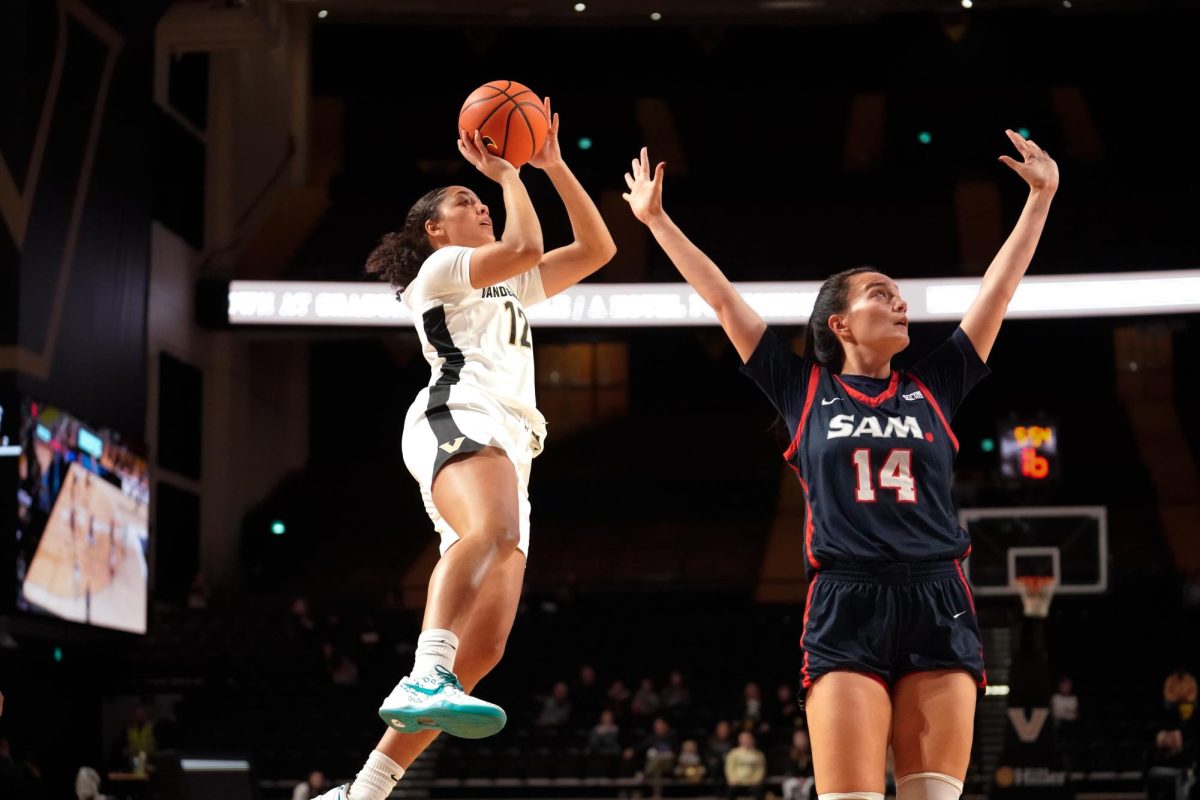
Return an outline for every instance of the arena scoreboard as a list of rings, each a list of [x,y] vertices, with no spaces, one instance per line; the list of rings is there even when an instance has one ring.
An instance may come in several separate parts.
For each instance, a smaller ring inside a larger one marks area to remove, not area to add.
[[[1003,477],[1016,481],[1036,483],[1056,479],[1059,473],[1058,426],[1056,422],[1044,419],[1036,421],[1007,421],[1001,424],[999,434],[1000,470]]]

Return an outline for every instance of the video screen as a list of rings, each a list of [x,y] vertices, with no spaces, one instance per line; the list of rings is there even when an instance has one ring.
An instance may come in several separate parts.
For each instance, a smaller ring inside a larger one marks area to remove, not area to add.
[[[28,400],[22,402],[18,468],[16,585],[18,609],[84,624],[144,634],[147,624],[149,483],[146,459],[131,450],[116,433],[90,426],[55,407]]]

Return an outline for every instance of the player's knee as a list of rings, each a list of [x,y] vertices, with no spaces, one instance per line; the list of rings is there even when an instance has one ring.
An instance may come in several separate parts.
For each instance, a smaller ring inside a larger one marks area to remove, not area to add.
[[[961,796],[963,788],[963,783],[952,776],[943,773],[929,772],[920,772],[903,776],[897,779],[897,800],[958,800]]]
[[[520,527],[516,520],[501,520],[493,523],[488,526],[486,534],[497,552],[501,557],[505,557],[518,548],[520,541]]]
[[[489,552],[485,557],[502,559],[518,548],[520,541],[520,527],[516,520],[492,517],[458,529],[459,538],[473,543],[472,549],[482,547]]]

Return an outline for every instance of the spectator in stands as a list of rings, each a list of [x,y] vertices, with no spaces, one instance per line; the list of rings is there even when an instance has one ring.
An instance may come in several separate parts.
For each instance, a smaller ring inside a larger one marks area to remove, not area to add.
[[[358,667],[354,660],[338,650],[334,644],[328,640],[323,643],[322,648],[326,671],[330,680],[334,685],[352,687],[358,684]]]
[[[1078,698],[1073,689],[1073,683],[1070,677],[1062,676],[1059,681],[1057,691],[1051,698],[1051,710],[1053,722],[1058,738],[1064,741],[1073,739],[1078,720],[1079,710]]]
[[[312,618],[307,600],[303,597],[295,597],[292,603],[287,628],[288,635],[293,638],[307,638],[315,632],[316,624]]]
[[[803,723],[795,690],[791,685],[785,683],[779,685],[777,689],[771,722],[772,728],[778,733],[785,734],[800,727]]]
[[[315,770],[311,772],[306,780],[299,783],[294,787],[292,795],[292,800],[309,800],[316,797],[323,792],[327,791],[330,787],[327,779],[323,772],[319,770]]]
[[[4,700],[4,696],[2,692],[0,692],[0,716],[4,715],[3,714]]]
[[[559,681],[554,684],[551,694],[542,700],[542,706],[534,724],[540,727],[556,728],[566,725],[571,715],[571,703],[568,685],[563,681]]]
[[[760,688],[756,682],[749,682],[745,686],[739,712],[740,723],[742,730],[756,730],[761,726],[764,720],[763,706]]]
[[[738,746],[732,749],[725,758],[725,775],[728,788],[727,797],[731,800],[740,796],[750,795],[759,800],[764,799],[764,783],[766,775],[766,760],[764,755],[755,745],[754,735],[749,731],[742,731],[738,737]]]
[[[661,699],[654,687],[652,678],[642,678],[638,689],[634,694],[630,706],[633,717],[640,719],[650,719],[657,715],[661,706]]]
[[[661,698],[664,712],[669,718],[677,720],[685,716],[690,709],[691,703],[690,691],[686,685],[682,673],[678,670],[673,670],[669,676],[668,681],[661,694]]]
[[[573,710],[579,720],[584,721],[594,720],[605,707],[604,693],[597,679],[596,671],[592,665],[581,665],[575,685],[571,689],[571,694]]]
[[[613,712],[616,718],[620,720],[626,716],[631,695],[628,689],[622,680],[618,679],[613,681],[606,694],[607,698],[608,706]]]
[[[1147,779],[1150,796],[1158,796],[1158,791],[1165,791],[1165,796],[1173,798],[1188,798],[1195,782],[1196,754],[1194,745],[1188,742],[1180,728],[1159,730],[1155,739],[1155,746],[1149,757]]]
[[[783,800],[809,800],[815,783],[810,744],[807,732],[803,730],[796,730],[793,735],[782,787]]]
[[[600,713],[599,720],[593,727],[589,733],[587,747],[590,752],[602,755],[613,755],[621,753],[620,734],[620,728],[616,723],[612,712],[606,709]]]
[[[727,721],[722,720],[717,723],[707,742],[709,772],[713,774],[723,774],[722,769],[727,755],[735,745],[731,724]]]
[[[656,800],[662,797],[662,787],[663,779],[672,773],[676,757],[677,741],[674,733],[665,719],[659,717],[654,720],[652,730],[643,747],[646,757],[644,773],[652,788],[652,797]]]
[[[154,723],[150,719],[144,706],[139,705],[134,708],[131,717],[124,730],[124,739],[123,754],[132,766],[135,772],[139,772],[138,767],[139,763],[143,770],[146,762],[157,751],[157,744]]]
[[[1197,679],[1181,665],[1167,677],[1164,683],[1163,693],[1164,705],[1168,710],[1177,709],[1186,704],[1194,708],[1197,698]]]
[[[675,768],[676,777],[688,783],[696,784],[702,782],[707,772],[697,742],[693,740],[687,740],[683,742]]]
[[[108,796],[100,794],[101,778],[98,772],[93,768],[85,766],[79,768],[75,779],[74,788],[77,800],[108,800]]]

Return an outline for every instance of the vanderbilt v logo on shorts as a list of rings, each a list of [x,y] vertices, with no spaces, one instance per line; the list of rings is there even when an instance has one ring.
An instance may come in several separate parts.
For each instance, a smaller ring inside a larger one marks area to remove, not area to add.
[[[451,442],[447,442],[440,445],[441,449],[448,453],[455,453],[461,446],[466,437],[460,436]]]

